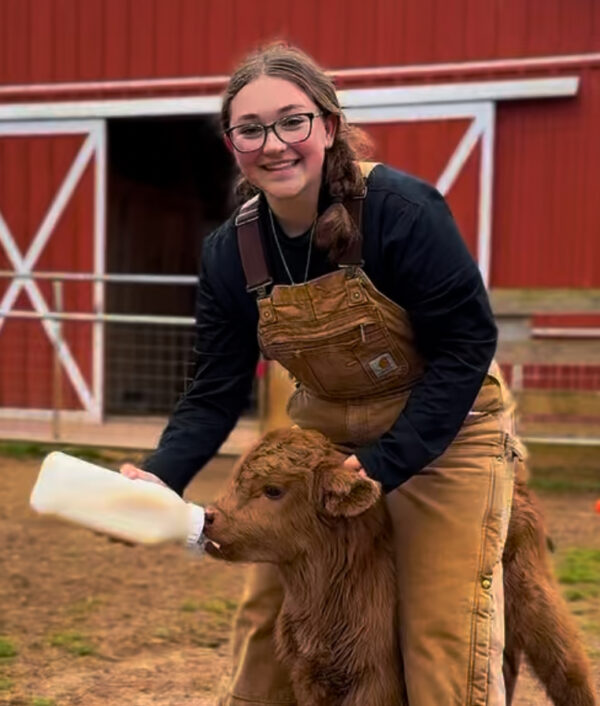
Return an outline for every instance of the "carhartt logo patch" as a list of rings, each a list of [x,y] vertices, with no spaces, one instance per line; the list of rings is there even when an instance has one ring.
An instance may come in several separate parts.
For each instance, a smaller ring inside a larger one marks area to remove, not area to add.
[[[388,374],[397,369],[397,365],[392,357],[389,353],[385,353],[370,361],[369,364],[375,375],[379,378],[383,377]]]

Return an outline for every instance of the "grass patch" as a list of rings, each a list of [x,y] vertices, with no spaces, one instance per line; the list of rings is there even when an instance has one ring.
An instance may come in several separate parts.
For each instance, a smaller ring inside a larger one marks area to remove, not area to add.
[[[103,604],[103,600],[97,597],[92,596],[88,596],[73,603],[67,607],[67,612],[71,615],[79,617],[85,616],[91,613],[96,609]]]
[[[195,626],[188,629],[188,634],[191,641],[194,645],[210,649],[215,649],[228,642],[229,638],[229,634],[219,634],[213,630],[204,626],[198,627]]]
[[[153,636],[162,640],[173,640],[175,636],[173,632],[170,628],[164,627],[158,627],[153,631]]]
[[[576,602],[580,601],[585,600],[587,596],[585,592],[578,589],[568,589],[563,592],[565,599],[569,602]]]
[[[4,677],[0,677],[0,691],[7,691],[11,689],[13,687],[14,683],[13,681],[9,679]]]
[[[582,623],[582,629],[586,632],[591,634],[595,636],[600,636],[600,626],[597,621],[593,621],[587,621]]]
[[[532,489],[548,492],[555,492],[560,493],[567,492],[600,492],[600,482],[597,482],[585,480],[579,481],[556,477],[537,477],[533,476],[530,480],[528,484]]]
[[[561,583],[570,585],[575,584],[593,584],[597,587],[600,583],[600,549],[575,548],[569,550],[563,558],[559,561],[558,572],[558,578]]]
[[[85,636],[77,632],[71,632],[57,633],[50,638],[50,644],[64,649],[71,654],[78,656],[86,656],[96,654],[96,649],[92,644],[88,642]]]
[[[191,599],[188,599],[182,603],[180,608],[182,612],[196,612],[201,609],[201,604]]]
[[[563,595],[568,602],[575,602],[600,598],[600,589],[596,587],[584,584],[575,588],[568,588],[563,591]]]
[[[56,702],[52,699],[43,697],[34,697],[31,702],[31,706],[57,706]]]
[[[19,459],[25,459],[40,458],[55,450],[59,450],[84,459],[92,461],[104,460],[106,456],[103,451],[92,447],[80,447],[74,446],[70,447],[63,444],[49,444],[33,442],[0,442],[0,455],[10,458]]]
[[[217,616],[229,616],[234,612],[238,605],[236,601],[225,599],[216,598],[200,603],[199,608],[204,611]]]
[[[9,658],[13,657],[17,655],[17,649],[12,641],[5,637],[0,637],[0,659],[5,658]]]
[[[62,443],[52,443],[9,441],[0,442],[0,455],[9,458],[21,460],[41,459],[53,451],[60,451],[84,460],[94,463],[112,463],[144,456],[143,452],[134,450],[112,449],[87,446],[66,445]]]

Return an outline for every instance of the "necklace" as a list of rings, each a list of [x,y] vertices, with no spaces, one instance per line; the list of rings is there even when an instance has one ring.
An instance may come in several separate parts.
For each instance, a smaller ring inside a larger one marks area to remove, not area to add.
[[[292,285],[297,284],[292,277],[291,273],[283,253],[279,240],[271,209],[268,208],[271,226],[277,249],[289,280]],[[302,283],[307,283],[309,267],[311,258],[313,238],[316,225],[316,217],[311,227],[306,265],[305,269],[304,278]]]

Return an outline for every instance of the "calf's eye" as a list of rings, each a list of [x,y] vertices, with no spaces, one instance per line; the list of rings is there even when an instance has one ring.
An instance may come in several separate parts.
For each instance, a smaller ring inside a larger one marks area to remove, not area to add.
[[[282,497],[284,493],[284,489],[274,486],[265,486],[263,490],[264,495],[268,498],[273,500],[278,499]]]

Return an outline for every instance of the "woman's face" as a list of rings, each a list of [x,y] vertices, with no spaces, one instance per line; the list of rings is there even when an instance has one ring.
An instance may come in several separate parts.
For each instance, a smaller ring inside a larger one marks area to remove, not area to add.
[[[266,141],[262,149],[242,153],[234,150],[236,160],[241,171],[248,181],[273,199],[291,199],[311,193],[318,194],[326,148],[331,147],[335,133],[336,118],[332,116],[314,118],[309,138],[302,142],[289,145],[281,141],[272,130],[268,131]],[[319,108],[297,85],[284,79],[266,76],[261,76],[248,84],[237,93],[231,104],[230,127],[246,123],[270,124],[282,117],[296,113],[320,113]]]

